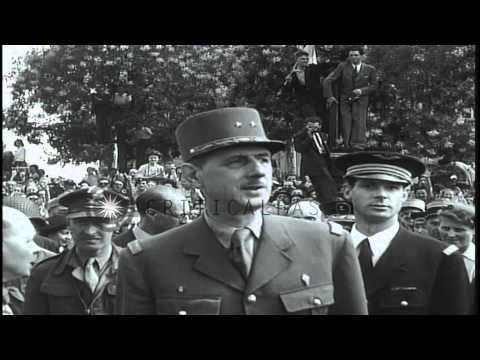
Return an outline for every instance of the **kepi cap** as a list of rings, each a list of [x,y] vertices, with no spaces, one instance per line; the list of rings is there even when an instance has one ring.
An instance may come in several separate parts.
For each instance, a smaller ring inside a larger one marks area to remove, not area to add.
[[[350,177],[354,178],[378,180],[408,184],[412,183],[413,178],[420,176],[425,172],[426,168],[424,164],[418,159],[414,157],[392,152],[362,151],[345,155],[338,158],[335,163],[336,167],[345,173],[346,178]]]
[[[194,157],[222,148],[243,144],[255,144],[266,147],[273,153],[284,149],[285,145],[282,141],[270,140],[266,136],[260,116],[257,110],[250,108],[234,107],[236,108],[222,108],[197,114],[188,118],[178,126],[175,133],[180,152],[184,161],[188,161]]]

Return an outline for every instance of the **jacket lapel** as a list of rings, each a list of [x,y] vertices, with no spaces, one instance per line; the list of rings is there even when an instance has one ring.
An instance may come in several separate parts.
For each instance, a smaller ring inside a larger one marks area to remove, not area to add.
[[[194,269],[208,276],[240,291],[245,290],[245,281],[240,273],[234,266],[228,257],[225,249],[223,248],[213,232],[208,226],[202,216],[198,219],[191,223],[189,231],[184,233],[189,237],[185,240],[184,249],[185,254],[199,256],[194,265]]]
[[[256,252],[246,289],[247,293],[251,293],[265,284],[287,268],[292,260],[288,253],[290,248],[295,244],[288,235],[281,222],[277,222],[274,217],[265,214],[260,243]]]
[[[401,226],[400,229],[391,242],[387,249],[377,262],[372,275],[367,284],[366,289],[367,298],[382,288],[391,280],[394,272],[399,271],[406,271],[406,256],[405,249],[406,247],[403,240],[404,236],[409,236]]]

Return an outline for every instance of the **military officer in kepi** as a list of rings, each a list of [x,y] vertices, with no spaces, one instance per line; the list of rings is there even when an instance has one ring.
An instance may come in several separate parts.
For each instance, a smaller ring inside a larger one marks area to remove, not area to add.
[[[425,170],[424,164],[416,158],[388,152],[357,152],[339,157],[336,162],[337,169],[345,171],[346,184],[343,197],[352,202],[355,216],[355,223],[351,231],[351,238],[359,256],[363,277],[365,283],[369,314],[464,314],[468,312],[469,297],[467,277],[462,257],[449,251],[446,244],[432,238],[408,231],[399,225],[398,215],[403,202],[407,199],[412,179],[421,175]]]
[[[176,130],[176,139],[184,161],[183,176],[200,187],[206,198],[206,209],[200,217],[192,222],[147,239],[131,241],[120,257],[116,309],[118,314],[329,314],[366,314],[366,301],[359,263],[348,234],[340,225],[263,214],[262,209],[270,197],[272,182],[271,154],[284,148],[284,143],[266,138],[259,112],[250,108],[223,108],[194,115],[180,124]]]
[[[113,245],[111,239],[117,220],[125,214],[129,202],[128,198],[120,194],[109,190],[93,187],[75,191],[62,196],[59,200],[60,204],[68,208],[67,216],[68,226],[74,242],[74,246],[58,255],[37,264],[28,281],[26,290],[24,314],[84,314],[97,315],[113,313],[116,290],[116,279],[120,249]]]

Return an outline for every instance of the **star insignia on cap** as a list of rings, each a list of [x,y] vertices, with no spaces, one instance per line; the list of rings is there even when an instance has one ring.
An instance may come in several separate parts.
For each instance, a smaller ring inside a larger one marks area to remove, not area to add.
[[[99,201],[100,205],[97,206],[97,207],[99,214],[105,218],[112,219],[117,218],[122,212],[122,207],[120,206],[120,202],[115,200],[114,197],[112,197],[107,195],[105,198]]]
[[[244,125],[240,122],[239,121],[235,122],[234,126],[237,128],[243,127],[241,126]]]
[[[248,124],[252,127],[256,127],[256,123],[253,121],[252,121]]]

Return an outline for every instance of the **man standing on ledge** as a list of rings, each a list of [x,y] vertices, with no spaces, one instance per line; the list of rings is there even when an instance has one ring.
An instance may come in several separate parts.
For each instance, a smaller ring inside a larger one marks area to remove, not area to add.
[[[267,139],[258,111],[248,108],[223,108],[195,115],[180,124],[176,131],[177,142],[184,161],[183,175],[200,187],[206,198],[206,208],[202,216],[190,223],[147,239],[131,241],[120,257],[116,311],[120,314],[313,314],[366,314],[366,300],[358,261],[347,233],[340,226],[263,214],[262,209],[270,197],[272,182],[271,154],[284,148],[284,143]]]
[[[369,100],[369,95],[378,87],[378,82],[376,70],[373,66],[366,64],[361,61],[363,50],[361,47],[352,47],[348,53],[348,60],[339,64],[337,68],[331,73],[327,77],[324,81],[323,88],[323,92],[327,102],[327,108],[331,106],[333,102],[338,102],[333,93],[332,86],[333,82],[339,82],[340,110],[342,134],[344,145],[346,149],[362,150],[366,145],[366,127],[367,111]]]
[[[425,170],[424,164],[415,158],[394,153],[382,152],[360,152],[339,157],[336,163],[338,169],[345,171],[346,186],[344,192],[345,198],[353,203],[355,221],[351,233],[351,238],[357,250],[366,288],[369,315],[397,315],[466,314],[469,310],[469,299],[467,276],[462,258],[440,241],[406,230],[399,225],[398,214],[404,201],[408,198],[408,194],[413,178],[420,176]]]

